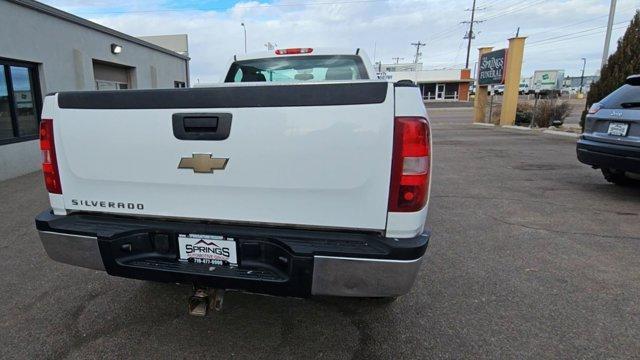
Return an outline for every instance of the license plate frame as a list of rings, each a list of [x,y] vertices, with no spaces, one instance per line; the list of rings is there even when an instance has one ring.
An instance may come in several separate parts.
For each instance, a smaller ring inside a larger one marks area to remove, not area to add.
[[[624,137],[628,135],[629,128],[629,124],[628,123],[616,122],[612,122],[609,124],[608,131],[608,135],[622,137]]]
[[[208,264],[219,264],[237,266],[238,262],[237,252],[237,243],[234,238],[216,235],[192,234],[178,234],[178,253],[180,261]]]

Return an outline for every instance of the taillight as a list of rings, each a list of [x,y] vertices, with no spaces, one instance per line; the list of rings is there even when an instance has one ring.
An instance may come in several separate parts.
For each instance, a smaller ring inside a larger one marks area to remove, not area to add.
[[[395,117],[392,169],[389,202],[389,212],[413,212],[418,211],[424,207],[428,199],[428,188],[431,164],[430,157],[430,132],[429,125],[426,119],[419,117]]]
[[[588,112],[590,114],[594,114],[598,112],[602,107],[603,106],[599,103],[593,103],[589,109]]]
[[[49,193],[62,194],[61,186],[56,157],[55,148],[53,129],[53,119],[42,119],[40,123],[40,146],[42,154],[42,167],[46,187]]]
[[[289,48],[287,49],[279,49],[275,50],[275,54],[278,55],[282,55],[301,54],[305,54],[310,53],[314,50],[311,48]]]

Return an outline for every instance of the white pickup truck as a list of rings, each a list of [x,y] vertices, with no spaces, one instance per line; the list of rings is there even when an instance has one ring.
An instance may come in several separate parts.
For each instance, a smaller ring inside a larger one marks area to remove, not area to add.
[[[40,130],[43,170],[51,207],[37,216],[36,225],[48,256],[60,262],[106,271],[110,275],[147,280],[193,284],[199,296],[211,289],[229,289],[286,296],[330,295],[368,297],[394,297],[407,293],[412,287],[428,244],[429,232],[424,230],[431,177],[431,127],[418,89],[411,81],[388,82],[378,80],[364,52],[295,48],[234,57],[223,85],[203,88],[109,91],[58,92],[45,98]]]

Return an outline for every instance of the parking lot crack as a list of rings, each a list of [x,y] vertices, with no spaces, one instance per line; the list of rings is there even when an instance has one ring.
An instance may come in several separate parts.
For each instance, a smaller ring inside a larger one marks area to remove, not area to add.
[[[564,231],[528,225],[512,222],[507,221],[496,217],[491,215],[486,215],[498,222],[508,225],[521,227],[532,230],[552,232],[555,233],[575,235],[593,236],[597,237],[615,239],[627,239],[640,240],[640,237],[620,236],[608,235],[586,232],[582,232]]]

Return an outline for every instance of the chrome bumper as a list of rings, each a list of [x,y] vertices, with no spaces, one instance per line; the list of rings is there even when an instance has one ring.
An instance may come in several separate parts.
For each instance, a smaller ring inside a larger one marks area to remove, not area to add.
[[[312,290],[312,295],[324,295],[358,297],[387,297],[404,295],[410,291],[417,276],[423,257],[413,260],[394,260],[314,256],[314,264]]]
[[[82,267],[98,270],[105,270],[96,237],[85,236],[59,233],[43,231],[39,231],[40,238],[45,250],[50,258],[59,262]]]
[[[397,260],[319,256],[314,256],[311,295],[321,295],[355,297],[385,297],[398,296],[408,293],[412,287],[421,266],[422,257],[414,260]],[[46,252],[51,259],[63,263],[98,270],[105,270],[96,237],[41,231],[39,235]]]

